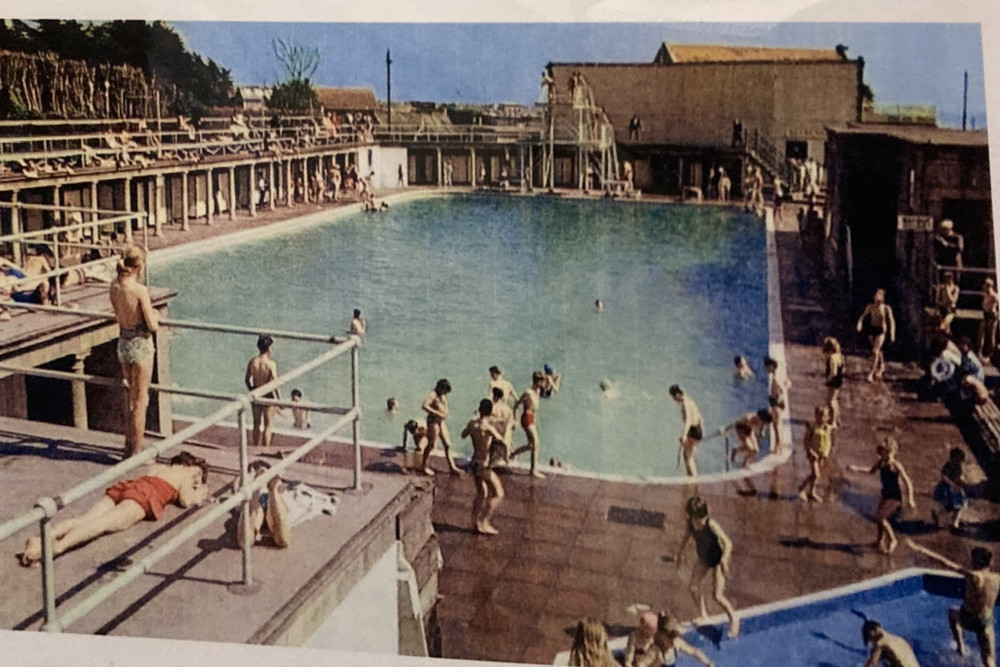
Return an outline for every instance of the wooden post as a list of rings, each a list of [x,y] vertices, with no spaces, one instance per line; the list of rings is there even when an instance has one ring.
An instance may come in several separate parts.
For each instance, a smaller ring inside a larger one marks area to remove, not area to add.
[[[470,186],[474,188],[476,187],[477,170],[476,159],[476,153],[474,147],[470,147]]]
[[[125,177],[123,183],[124,205],[124,211],[128,212],[132,212],[131,191],[131,177]],[[133,232],[132,219],[127,219],[125,228],[126,242],[132,242]]]
[[[275,164],[272,159],[269,163],[268,203],[271,211],[275,210],[276,188],[276,181],[277,171],[275,168]]]
[[[76,429],[88,430],[88,416],[86,394],[86,383],[81,380],[71,382],[72,388],[73,425]],[[85,371],[85,360],[89,355],[89,351],[84,353],[78,353],[74,355],[74,361],[71,372],[83,375]]]
[[[189,231],[189,171],[183,171],[181,175],[182,179],[182,225],[181,230],[185,232]]]
[[[16,235],[22,233],[22,228],[20,220],[20,209],[16,205],[18,203],[19,190],[15,189],[11,191],[11,201],[14,205],[11,209],[11,233]],[[22,245],[19,241],[12,244],[13,261],[17,264],[21,264],[22,252]]]
[[[207,211],[206,220],[207,226],[212,226],[214,223],[214,210],[216,202],[214,180],[214,171],[210,167],[206,172],[207,193],[206,200]]]
[[[294,188],[292,164],[292,160],[290,159],[286,161],[286,173],[285,184],[286,204],[290,207],[294,206]]]
[[[256,163],[252,163],[248,166],[249,172],[249,212],[251,217],[256,217],[257,213],[257,202],[258,190],[256,186],[257,175],[256,172]]]
[[[162,228],[165,216],[165,179],[163,174],[157,174],[153,182],[153,205],[155,213],[154,222],[154,237],[161,237],[163,233]]]
[[[229,166],[229,197],[228,201],[229,209],[229,216],[230,220],[235,220],[236,210],[236,199],[235,170],[235,166]]]
[[[443,171],[442,154],[442,150],[439,146],[436,149],[436,161],[437,183],[439,187],[443,185]]]

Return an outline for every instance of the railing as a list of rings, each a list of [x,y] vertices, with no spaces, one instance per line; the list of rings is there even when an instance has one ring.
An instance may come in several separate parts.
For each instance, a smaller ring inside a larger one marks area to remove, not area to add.
[[[943,274],[947,272],[954,274],[956,284],[961,285],[963,276],[974,276],[978,275],[984,278],[989,277],[994,280],[994,286],[997,282],[997,270],[993,268],[948,266],[935,264],[934,280],[930,288],[929,303],[935,304],[938,289],[943,280]],[[983,294],[981,290],[960,289],[959,296],[964,299],[980,299],[980,305]]]
[[[110,229],[123,232],[125,242],[133,241],[133,223],[137,221],[141,230],[143,248],[148,247],[148,235],[147,214],[143,212],[129,212],[69,206],[58,206],[12,202],[0,202],[0,210],[6,209],[11,211],[14,230],[19,228],[18,216],[23,209],[64,214],[71,213],[90,218],[86,221],[27,232],[20,231],[0,237],[0,247],[10,244],[15,264],[21,260],[24,245],[43,245],[51,249],[54,266],[49,271],[19,279],[5,277],[0,284],[12,287],[22,284],[46,284],[50,281],[54,282],[55,305],[62,306],[62,276],[78,271],[91,274],[99,267],[107,267],[118,260],[113,256],[62,266],[63,252],[69,248],[85,252],[94,250],[113,253],[116,249],[109,245],[100,243],[102,230]],[[75,241],[59,237],[78,232],[80,239]]]
[[[297,126],[272,128],[255,124],[234,129],[231,125],[220,129],[153,131],[129,133],[124,144],[120,134],[94,133],[72,135],[0,137],[0,165],[56,159],[74,162],[72,169],[89,167],[92,163],[107,160],[133,160],[139,157],[152,160],[162,159],[164,152],[195,152],[201,155],[238,154],[246,152],[265,151],[365,143],[364,138],[351,128],[326,128],[311,123]],[[19,173],[0,169],[0,176],[22,175],[31,179],[68,170],[66,166],[57,167],[51,171]]]
[[[774,175],[785,176],[785,166],[781,151],[775,145],[764,133],[755,128],[752,132],[748,129],[744,129],[743,142],[743,147],[746,152]]]
[[[514,144],[527,141],[538,141],[541,136],[541,128],[470,125],[408,125],[402,126],[394,124],[391,129],[384,126],[378,126],[373,130],[374,139],[394,143],[425,143],[429,144],[446,143],[475,144],[491,143],[496,144]]]
[[[33,509],[0,525],[0,542],[37,522],[42,544],[41,573],[45,631],[59,632],[84,616],[126,585],[148,571],[157,563],[239,505],[243,514],[242,583],[247,586],[253,585],[252,547],[254,542],[249,510],[253,494],[348,424],[353,426],[354,463],[353,489],[361,489],[361,460],[358,424],[360,417],[359,382],[359,339],[355,337],[334,337],[293,332],[271,332],[271,337],[306,342],[333,344],[332,348],[270,382],[242,395],[158,385],[151,385],[152,391],[226,401],[223,407],[132,457],[58,495],[39,499]],[[182,443],[186,440],[234,415],[238,418],[239,438],[240,485],[230,498],[206,511],[150,554],[62,614],[56,603],[53,529],[52,520],[62,509]],[[246,414],[254,405],[302,408],[339,416],[331,425],[301,445],[253,481],[249,480],[249,455],[247,441]],[[316,369],[348,351],[351,355],[352,406],[348,408],[312,403],[294,403],[264,397],[294,379]],[[103,377],[0,364],[2,372],[121,387],[123,382]],[[194,329],[240,335],[258,335],[259,329],[164,319],[159,323],[166,327]],[[10,305],[34,311],[74,315],[82,318],[112,320],[114,316],[108,313],[19,304]]]

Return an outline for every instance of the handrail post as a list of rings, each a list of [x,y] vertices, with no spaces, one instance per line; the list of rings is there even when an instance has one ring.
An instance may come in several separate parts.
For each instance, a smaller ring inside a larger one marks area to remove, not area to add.
[[[243,522],[242,558],[243,578],[243,585],[248,586],[253,585],[252,558],[252,549],[254,542],[255,531],[250,514],[250,497],[244,499],[241,505],[241,514]],[[240,489],[246,488],[249,482],[247,433],[246,428],[246,405],[238,412],[238,425],[240,436],[240,446],[239,450],[240,464]],[[275,502],[272,498],[268,500]]]
[[[45,516],[39,522],[41,535],[42,551],[41,565],[43,600],[45,619],[43,630],[47,632],[62,632],[62,625],[58,617],[54,576],[54,545],[52,519],[59,509],[52,498],[42,498],[35,504],[45,512]]]
[[[58,272],[60,269],[60,253],[58,236],[58,232],[53,235],[53,238],[54,270]],[[61,306],[61,283],[60,276],[57,276],[55,280],[55,302],[56,306]],[[46,283],[41,287],[47,291],[48,287],[48,279],[46,279]]]
[[[359,438],[359,414],[356,414],[352,422],[352,438],[354,450],[354,462],[353,489],[361,491],[361,452]],[[352,408],[360,411],[359,384],[359,377],[358,373],[359,359],[359,351],[360,337],[355,341],[355,345],[351,350],[351,373],[352,395]]]

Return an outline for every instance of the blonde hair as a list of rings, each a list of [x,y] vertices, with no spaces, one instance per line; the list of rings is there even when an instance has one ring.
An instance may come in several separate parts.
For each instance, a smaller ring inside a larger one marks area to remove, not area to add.
[[[121,257],[116,266],[117,275],[121,277],[133,271],[136,271],[141,268],[145,260],[145,253],[140,247],[130,244],[123,248]]]
[[[612,659],[607,643],[608,637],[604,625],[599,621],[591,617],[587,617],[579,622],[570,654],[569,665],[580,667],[604,667]]]
[[[881,453],[883,452],[890,457],[893,457],[897,455],[899,451],[899,441],[893,436],[888,436],[884,439],[883,443],[878,446],[877,450]]]
[[[838,340],[833,337],[827,337],[823,339],[822,348],[824,352],[832,354],[841,354],[841,346]]]

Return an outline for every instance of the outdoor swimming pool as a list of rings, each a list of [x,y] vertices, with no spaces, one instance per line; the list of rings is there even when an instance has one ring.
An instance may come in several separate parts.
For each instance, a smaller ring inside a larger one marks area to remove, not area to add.
[[[361,308],[370,326],[361,352],[362,438],[398,445],[405,420],[422,415],[418,404],[439,377],[452,382],[450,429],[455,439],[485,393],[489,366],[497,364],[520,392],[530,383],[531,371],[549,363],[564,375],[562,391],[542,405],[538,417],[543,462],[554,456],[581,470],[649,476],[683,475],[675,465],[680,412],[666,392],[670,384],[679,383],[698,403],[710,430],[766,403],[761,361],[768,348],[765,235],[761,220],[714,207],[472,195],[415,200],[378,214],[354,213],[331,223],[153,266],[153,282],[179,291],[171,306],[171,317],[319,333],[344,334],[354,308]],[[175,383],[229,391],[242,391],[246,362],[255,352],[254,341],[186,331],[174,334],[170,358]],[[348,404],[350,395],[349,364],[335,363],[294,383],[312,400]],[[697,463],[703,473],[725,469],[723,440],[716,438],[701,446]],[[281,371],[304,361],[317,349],[279,341],[273,353]],[[745,353],[759,376],[748,384],[733,383],[732,357]],[[174,404],[178,413],[205,414],[210,406],[194,402]],[[614,399],[603,397],[598,384],[606,377],[621,393]],[[401,412],[392,419],[384,414],[388,397],[397,398]],[[607,311],[596,315],[593,306],[600,297]],[[524,434],[517,430],[514,443],[523,444]]]
[[[771,667],[777,665],[793,665],[797,667],[852,667],[864,664],[869,653],[861,638],[862,617],[878,621],[887,632],[901,636],[911,644],[920,664],[926,667],[960,665],[973,666],[981,664],[975,637],[970,633],[964,634],[968,652],[965,658],[956,655],[947,620],[948,608],[960,606],[965,581],[958,577],[915,568],[845,587],[769,605],[739,611],[742,624],[740,636],[734,640],[725,637],[727,625],[710,625],[685,632],[685,639],[705,652],[718,667]],[[623,654],[626,638],[612,639],[611,647]],[[557,656],[555,664],[567,664],[568,651]],[[693,659],[681,657],[677,664],[697,664]]]

